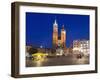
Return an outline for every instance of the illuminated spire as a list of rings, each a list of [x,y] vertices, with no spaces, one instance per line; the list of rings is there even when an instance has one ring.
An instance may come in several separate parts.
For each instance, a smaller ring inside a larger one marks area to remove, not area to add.
[[[57,23],[55,18],[55,23],[53,24],[57,24]]]
[[[58,26],[56,19],[55,18],[54,25],[54,26]]]

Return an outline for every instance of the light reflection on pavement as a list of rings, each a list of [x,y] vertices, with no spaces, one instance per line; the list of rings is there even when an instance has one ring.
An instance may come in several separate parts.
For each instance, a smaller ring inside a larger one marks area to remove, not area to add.
[[[56,66],[60,65],[58,66],[63,65],[76,65],[85,64],[89,64],[89,57],[86,57],[78,58],[75,56],[62,56],[58,57],[46,58],[45,59],[41,61],[42,60],[37,61],[27,58],[26,59],[26,67],[35,67],[48,66]]]

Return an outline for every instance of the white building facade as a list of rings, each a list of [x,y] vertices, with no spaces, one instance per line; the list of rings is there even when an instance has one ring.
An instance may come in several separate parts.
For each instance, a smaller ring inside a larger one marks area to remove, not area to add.
[[[89,40],[74,40],[73,43],[73,54],[81,54],[82,53],[86,56],[88,56],[90,52],[89,49],[90,51],[90,44]]]

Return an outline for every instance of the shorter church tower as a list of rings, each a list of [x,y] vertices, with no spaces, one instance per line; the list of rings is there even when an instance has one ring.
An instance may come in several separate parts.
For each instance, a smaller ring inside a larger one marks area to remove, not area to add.
[[[61,44],[63,48],[66,48],[66,29],[65,31],[64,26],[63,24],[61,31]]]

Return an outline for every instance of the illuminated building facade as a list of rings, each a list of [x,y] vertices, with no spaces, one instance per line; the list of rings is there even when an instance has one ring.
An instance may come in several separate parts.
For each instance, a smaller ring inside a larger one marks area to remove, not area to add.
[[[89,51],[90,46],[88,45],[90,45],[89,40],[80,40],[82,41],[78,40],[74,40],[73,43],[73,53],[75,54],[79,53],[83,53],[85,55],[89,55],[90,52]]]
[[[66,48],[66,32],[64,28],[64,26],[63,24],[61,31],[61,44],[63,48]]]
[[[74,40],[73,43],[73,53],[75,54],[79,54],[80,50],[80,41],[78,40]]]
[[[61,48],[66,48],[66,30],[64,29],[64,25],[62,26],[60,38],[58,36],[58,25],[56,19],[53,25],[53,47],[56,48],[59,46],[63,47]]]
[[[82,40],[84,41],[80,41],[80,50],[83,54],[84,52],[84,55],[89,55],[90,51],[89,52],[90,44],[89,40]]]
[[[56,21],[56,19],[53,25],[53,47],[57,47],[58,43],[58,25]]]

